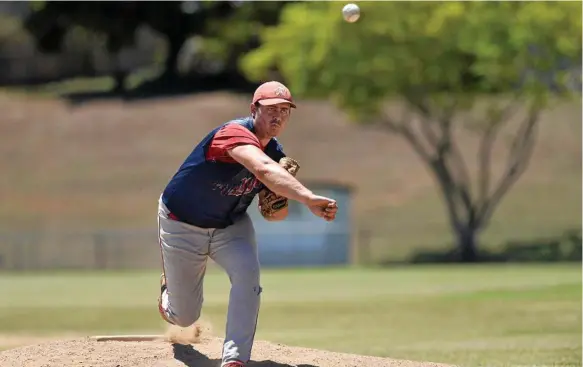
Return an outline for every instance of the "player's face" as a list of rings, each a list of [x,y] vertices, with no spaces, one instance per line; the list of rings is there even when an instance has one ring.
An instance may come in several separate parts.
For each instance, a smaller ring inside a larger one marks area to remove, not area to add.
[[[282,103],[278,104],[264,106],[260,104],[256,110],[255,127],[257,132],[270,138],[278,136],[284,129],[291,113],[291,106],[287,103]]]

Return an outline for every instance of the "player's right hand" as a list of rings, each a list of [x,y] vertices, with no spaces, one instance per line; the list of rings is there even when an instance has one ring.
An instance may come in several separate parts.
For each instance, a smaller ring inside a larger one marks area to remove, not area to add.
[[[314,195],[309,198],[306,204],[312,213],[317,216],[323,218],[328,221],[331,221],[335,219],[338,208],[336,201],[332,199],[323,196]]]

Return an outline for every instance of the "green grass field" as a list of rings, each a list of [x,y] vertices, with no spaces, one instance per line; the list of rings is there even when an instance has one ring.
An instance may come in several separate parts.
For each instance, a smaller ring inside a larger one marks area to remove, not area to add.
[[[344,269],[264,270],[262,280],[264,290],[257,338],[294,345],[344,352],[450,363],[465,366],[581,366],[581,338],[581,266],[567,265],[428,266],[387,269]],[[156,304],[159,274],[152,272],[64,273],[4,274],[0,277],[0,333],[7,335],[31,335],[69,333],[162,332],[165,328],[157,313]],[[229,286],[227,277],[215,268],[206,277],[203,319],[211,322],[215,336],[223,336]]]

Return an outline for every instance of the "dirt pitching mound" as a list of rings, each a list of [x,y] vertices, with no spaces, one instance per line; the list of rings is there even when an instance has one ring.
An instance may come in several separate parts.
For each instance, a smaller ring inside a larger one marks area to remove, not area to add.
[[[0,353],[0,367],[57,367],[80,366],[103,367],[219,367],[222,343],[220,338],[209,337],[201,339],[197,344],[177,344],[164,339],[147,341],[97,341],[91,338],[85,338],[57,341],[25,346]],[[249,363],[249,367],[400,367],[451,367],[442,364],[401,360],[337,353],[320,350],[294,347],[263,341],[257,341],[253,350],[253,362]]]

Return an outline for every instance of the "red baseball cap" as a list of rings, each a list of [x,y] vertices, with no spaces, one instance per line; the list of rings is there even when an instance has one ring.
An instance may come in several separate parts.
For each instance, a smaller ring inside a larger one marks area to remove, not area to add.
[[[262,105],[272,105],[280,103],[288,103],[292,106],[290,107],[297,108],[293,100],[291,93],[287,87],[283,84],[279,82],[275,81],[270,81],[262,84],[257,88],[253,96],[253,104],[258,102]]]

